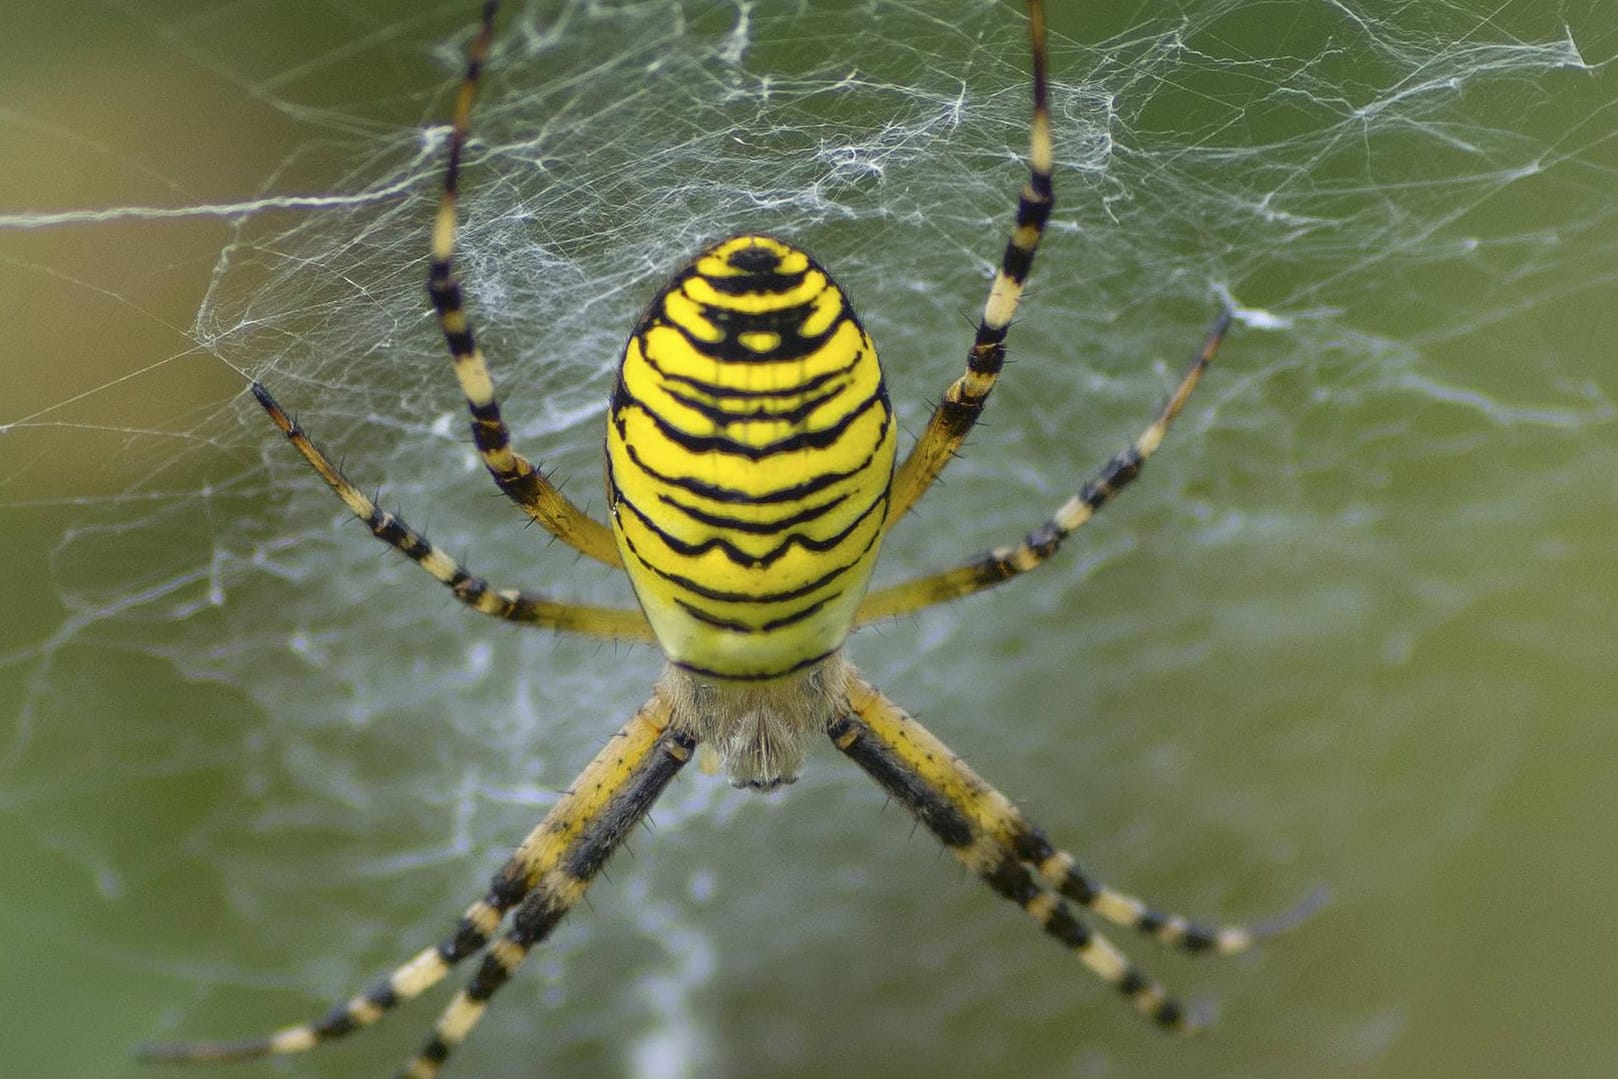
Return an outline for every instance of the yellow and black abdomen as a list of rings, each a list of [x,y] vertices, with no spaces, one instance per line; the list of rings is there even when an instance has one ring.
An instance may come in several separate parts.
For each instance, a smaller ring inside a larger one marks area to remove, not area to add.
[[[841,646],[867,586],[883,530],[896,446],[893,415],[873,345],[831,277],[804,252],[771,237],[746,235],[725,240],[697,256],[652,303],[626,346],[609,414],[606,469],[612,526],[636,594],[667,657],[683,668],[720,678],[761,679],[785,675],[823,658]]]

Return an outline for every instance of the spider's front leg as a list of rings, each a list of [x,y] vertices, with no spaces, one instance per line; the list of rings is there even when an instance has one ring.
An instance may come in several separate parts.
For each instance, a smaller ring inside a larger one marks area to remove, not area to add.
[[[435,1076],[452,1049],[471,1032],[494,992],[509,979],[530,949],[543,941],[581,897],[603,865],[691,756],[697,743],[688,733],[669,729],[669,705],[655,695],[602,749],[494,877],[487,895],[467,909],[454,933],[316,1021],[288,1027],[266,1037],[241,1041],[149,1046],[139,1051],[140,1058],[151,1062],[192,1063],[229,1061],[301,1052],[375,1023],[400,1003],[418,996],[443,979],[454,965],[488,947],[477,974],[443,1011],[426,1043],[400,1074],[416,1079]],[[489,945],[508,912],[512,925],[504,937]]]
[[[1235,953],[1305,917],[1313,906],[1302,906],[1286,918],[1266,926],[1209,928],[1154,909],[1083,874],[1070,854],[1053,847],[1007,798],[984,781],[935,736],[869,684],[856,677],[849,680],[850,711],[827,727],[833,743],[930,829],[961,862],[1000,895],[1015,902],[1094,973],[1125,995],[1141,1012],[1167,1028],[1188,1032],[1203,1025],[1104,936],[1085,926],[1064,900],[1070,900],[1117,924],[1145,933],[1163,944],[1189,952]]]

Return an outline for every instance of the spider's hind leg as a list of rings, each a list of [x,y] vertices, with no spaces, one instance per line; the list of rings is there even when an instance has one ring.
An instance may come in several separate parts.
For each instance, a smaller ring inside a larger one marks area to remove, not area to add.
[[[511,445],[511,433],[503,417],[488,364],[477,342],[453,264],[456,249],[460,167],[469,135],[472,106],[492,37],[497,4],[489,0],[484,5],[479,29],[468,51],[466,72],[457,95],[440,203],[431,239],[428,291],[470,414],[473,441],[489,473],[503,493],[546,530],[581,553],[611,566],[622,564],[611,531],[576,505]]]
[[[1032,269],[1033,262],[1054,205],[1052,181],[1054,162],[1047,72],[1047,53],[1044,8],[1041,0],[1028,0],[1031,59],[1032,114],[1030,119],[1029,176],[1020,193],[1011,231],[977,325],[963,374],[947,387],[919,438],[895,471],[888,511],[887,528],[896,524],[931,486],[974,428],[998,379],[1006,357],[1005,342]]]
[[[995,548],[953,568],[871,591],[862,602],[856,617],[856,627],[906,614],[995,587],[1043,565],[1058,552],[1064,541],[1138,477],[1147,460],[1154,454],[1212,362],[1232,322],[1233,312],[1225,307],[1214,322],[1166,404],[1128,446],[1119,451],[1049,518],[1014,545]]]
[[[380,509],[315,444],[261,383],[254,382],[251,390],[258,404],[355,517],[365,523],[375,537],[404,555],[451,591],[456,600],[480,613],[514,622],[600,638],[646,642],[652,641],[649,624],[638,609],[602,607],[554,601],[543,594],[495,587],[482,578],[468,572],[457,561],[395,515]]]

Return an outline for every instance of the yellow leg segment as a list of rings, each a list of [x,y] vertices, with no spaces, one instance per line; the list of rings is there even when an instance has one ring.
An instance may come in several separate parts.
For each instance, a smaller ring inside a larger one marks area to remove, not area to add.
[[[996,892],[1016,903],[1095,974],[1124,994],[1139,1011],[1171,1030],[1190,1031],[1202,1024],[1104,937],[1084,925],[1064,900],[1072,900],[1106,919],[1150,935],[1163,944],[1189,951],[1229,954],[1243,950],[1264,933],[1286,926],[1278,924],[1263,931],[1240,927],[1205,929],[1175,915],[1163,914],[1082,874],[1070,854],[1053,848],[1004,795],[990,786],[950,751],[948,747],[869,684],[856,677],[850,679],[848,694],[851,713],[828,726],[833,743],[871,776],[942,840],[951,852]]]
[[[481,26],[468,54],[467,72],[457,96],[443,190],[431,241],[428,288],[471,418],[474,443],[497,486],[528,515],[569,546],[607,565],[621,565],[616,545],[610,530],[571,502],[524,457],[512,449],[509,430],[502,417],[490,371],[466,313],[463,294],[453,270],[457,233],[458,174],[469,132],[472,107],[481,70],[488,51],[497,5],[490,1],[484,5]]]
[[[171,1063],[222,1062],[301,1052],[375,1023],[400,1003],[416,997],[442,980],[454,965],[485,948],[513,907],[511,932],[488,949],[481,971],[444,1012],[425,1047],[401,1074],[417,1076],[434,1075],[451,1048],[468,1034],[494,991],[575,902],[630,828],[642,819],[659,793],[692,755],[695,742],[686,734],[667,731],[668,706],[655,695],[605,746],[494,877],[487,895],[467,909],[452,935],[421,952],[374,985],[314,1022],[285,1028],[263,1038],[229,1042],[150,1046],[139,1051],[143,1061]]]
[[[1052,183],[1053,153],[1046,72],[1046,43],[1044,13],[1041,0],[1028,0],[1033,74],[1033,107],[1030,142],[1030,178],[1020,194],[1014,226],[976,330],[965,373],[946,390],[919,439],[895,473],[888,511],[888,527],[899,520],[931,485],[975,425],[998,378],[1005,358],[1005,342],[1053,204]]]
[[[1137,478],[1147,459],[1155,452],[1212,361],[1231,322],[1229,310],[1221,313],[1166,405],[1128,447],[1114,456],[1079,492],[1067,500],[1048,521],[1030,533],[1016,546],[997,548],[949,570],[875,590],[866,596],[856,614],[856,627],[905,614],[948,600],[963,597],[995,586],[1038,567],[1053,556],[1067,537],[1088,522],[1105,504]]]
[[[253,395],[279,429],[357,518],[365,522],[373,535],[406,556],[450,590],[457,600],[478,612],[509,621],[589,636],[638,643],[653,643],[650,627],[638,609],[599,607],[558,602],[531,592],[493,588],[488,582],[467,572],[456,560],[392,514],[382,511],[325,456],[261,384],[253,383]]]
[[[642,820],[669,781],[690,760],[697,743],[689,733],[668,729],[669,707],[656,696],[589,764],[518,854],[531,873],[532,889],[514,912],[507,935],[489,949],[474,977],[443,1011],[424,1045],[399,1074],[408,1079],[427,1079],[436,1076],[452,1050],[465,1039],[483,1015],[493,994],[510,979],[530,950],[542,942],[583,895],[593,879],[630,830]]]

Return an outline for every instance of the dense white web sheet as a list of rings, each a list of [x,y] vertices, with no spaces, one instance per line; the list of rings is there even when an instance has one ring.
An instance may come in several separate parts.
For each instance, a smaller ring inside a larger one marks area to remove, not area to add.
[[[461,62],[460,4],[272,61],[210,19],[170,22],[160,6],[131,5],[136,19],[313,132],[255,194],[189,203],[179,174],[172,205],[0,208],[0,238],[183,217],[229,222],[183,354],[137,357],[104,384],[19,413],[0,401],[0,511],[78,505],[49,555],[60,619],[0,660],[22,688],[0,766],[19,770],[80,705],[80,648],[155,657],[187,679],[216,681],[262,713],[249,722],[195,729],[139,763],[181,775],[233,760],[248,807],[195,826],[185,854],[200,864],[232,851],[220,892],[300,956],[292,924],[321,903],[280,882],[310,829],[352,827],[360,838],[300,873],[386,880],[408,865],[464,854],[477,872],[644,693],[656,659],[479,623],[416,570],[369,542],[242,394],[224,407],[158,416],[139,388],[166,368],[203,362],[263,380],[364,488],[493,581],[598,602],[630,602],[622,582],[553,548],[494,495],[473,453],[423,288],[426,233],[437,196],[448,102]],[[1590,5],[1342,2],[1311,6],[1220,1],[1134,8],[1104,40],[1064,10],[1052,54],[1059,204],[988,431],[949,473],[949,497],[976,508],[969,525],[902,532],[887,554],[886,580],[1010,539],[1030,526],[1140,424],[1222,297],[1238,305],[1241,363],[1221,372],[1174,436],[1173,452],[1197,459],[1217,441],[1221,465],[1199,473],[1200,499],[1170,485],[1139,498],[1200,518],[1207,542],[1356,511],[1367,490],[1322,492],[1316,479],[1362,469],[1368,491],[1382,474],[1515,426],[1578,429],[1611,420],[1612,406],[1564,341],[1521,353],[1518,367],[1473,367],[1447,346],[1618,282],[1618,106],[1600,100],[1580,119],[1549,107],[1605,75],[1618,38]],[[883,352],[901,414],[911,431],[959,364],[1023,174],[1027,100],[1024,22],[1012,7],[984,2],[820,5],[578,2],[506,13],[480,102],[465,176],[460,271],[518,441],[599,513],[599,423],[622,336],[669,270],[704,243],[743,228],[778,232],[812,249],[850,293]],[[92,428],[118,445],[107,490],[6,498],[53,465],[30,441]],[[907,676],[958,630],[952,619],[926,619],[870,646],[880,677]],[[665,832],[710,801],[739,813],[715,784],[685,783],[658,816]],[[287,958],[285,983],[341,990],[355,972]],[[1066,585],[1030,592],[1017,609],[1049,612],[1071,598]],[[112,424],[77,417],[124,395],[140,405]],[[386,93],[341,82],[350,68],[387,70]],[[940,698],[982,677],[960,666],[929,683]],[[1233,486],[1250,490],[1246,516],[1224,516],[1217,500]],[[697,944],[669,969],[706,977]],[[90,787],[117,782],[115,761],[76,780]],[[429,912],[457,909],[463,885],[424,904]],[[1092,559],[1130,543],[1116,532],[1096,539]],[[198,972],[199,982],[239,976],[225,964]],[[33,137],[69,141],[74,132],[45,126]],[[682,915],[644,927],[655,941]],[[501,824],[468,824],[493,804]],[[655,1038],[691,1023],[676,1013]]]

